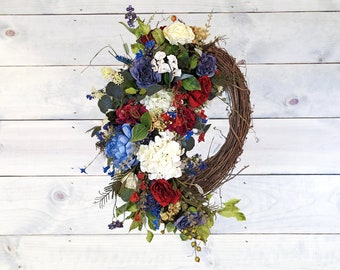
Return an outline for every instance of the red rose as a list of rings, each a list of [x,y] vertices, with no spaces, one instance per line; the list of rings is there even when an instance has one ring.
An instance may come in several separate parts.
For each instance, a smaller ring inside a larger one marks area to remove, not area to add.
[[[139,196],[138,192],[134,191],[131,195],[130,197],[130,201],[133,203],[135,203],[139,200]]]
[[[164,207],[170,204],[174,204],[178,202],[181,196],[181,194],[179,190],[174,190],[170,182],[164,179],[154,180],[150,187],[151,193],[155,200],[163,207]]]
[[[135,101],[131,100],[124,105],[116,110],[116,122],[119,124],[129,123],[131,125],[135,125],[138,121],[139,123],[140,118],[147,110],[145,106],[141,104],[133,104],[134,102]]]
[[[191,107],[196,108],[202,105],[203,105],[204,102],[208,100],[212,86],[212,84],[210,78],[207,76],[200,76],[198,80],[200,84],[201,88],[201,90],[197,90],[191,91],[189,93],[189,103]]]

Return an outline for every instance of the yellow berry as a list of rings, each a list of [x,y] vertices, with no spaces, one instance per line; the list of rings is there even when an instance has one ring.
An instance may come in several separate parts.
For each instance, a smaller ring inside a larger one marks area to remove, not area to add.
[[[173,16],[172,14],[171,19],[173,22],[177,20],[177,18],[174,14]]]
[[[200,257],[196,256],[195,259],[196,262],[200,262]]]
[[[196,241],[195,241],[191,243],[191,246],[194,247],[196,246]]]
[[[199,234],[196,238],[199,240],[203,239],[202,238]]]
[[[201,251],[201,247],[199,246],[197,246],[196,249],[199,253]]]
[[[164,234],[165,232],[165,230],[161,230],[161,234]]]
[[[188,232],[188,230],[186,229],[182,231],[184,232],[182,233],[187,234]]]
[[[190,236],[189,234],[188,239],[191,240],[192,238],[191,234]]]

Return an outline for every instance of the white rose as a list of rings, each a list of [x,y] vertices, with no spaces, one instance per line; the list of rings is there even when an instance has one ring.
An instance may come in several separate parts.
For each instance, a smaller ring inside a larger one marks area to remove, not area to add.
[[[163,31],[165,37],[169,42],[169,43],[173,45],[182,44],[190,43],[194,40],[195,36],[193,30],[188,26],[178,21],[176,21],[164,28]]]

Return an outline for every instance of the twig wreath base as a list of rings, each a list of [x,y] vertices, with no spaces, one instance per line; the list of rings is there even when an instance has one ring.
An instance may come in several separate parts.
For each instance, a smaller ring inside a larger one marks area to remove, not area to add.
[[[220,187],[226,182],[234,178],[231,174],[237,163],[239,158],[243,151],[243,147],[248,133],[251,126],[251,111],[250,94],[245,77],[239,68],[234,57],[230,55],[227,51],[214,45],[208,49],[216,58],[218,68],[232,80],[234,80],[232,84],[225,87],[225,91],[228,92],[231,102],[231,113],[229,117],[229,132],[224,143],[216,154],[206,160],[207,168],[198,172],[198,175],[190,179],[190,184],[197,184],[203,189],[204,193],[209,193]],[[181,179],[185,182],[185,176]]]

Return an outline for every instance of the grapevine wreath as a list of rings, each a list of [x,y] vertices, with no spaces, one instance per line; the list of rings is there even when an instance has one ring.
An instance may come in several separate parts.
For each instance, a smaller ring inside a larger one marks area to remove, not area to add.
[[[218,37],[206,43],[209,33],[211,14],[204,27],[189,26],[172,15],[170,23],[158,22],[156,27],[151,28],[152,17],[147,23],[135,14],[133,7],[129,6],[125,16],[127,23],[122,23],[136,38],[136,42],[129,47],[125,44],[126,56],[118,55],[110,46],[110,53],[124,65],[118,70],[108,67],[102,68],[102,74],[108,81],[106,87],[99,90],[94,89],[86,98],[98,100],[98,107],[105,117],[100,125],[92,128],[92,135],[97,139],[96,146],[100,153],[106,157],[107,163],[103,170],[111,176],[111,181],[96,200],[101,207],[110,199],[114,201],[112,222],[108,225],[109,229],[123,227],[123,223],[129,219],[129,229],[147,230],[147,240],[151,241],[156,231],[167,232],[178,232],[182,240],[190,240],[195,252],[195,260],[199,261],[200,244],[206,242],[217,214],[226,217],[234,217],[238,220],[246,220],[236,205],[240,200],[232,199],[223,203],[215,203],[212,199],[213,192],[233,177],[232,172],[241,154],[251,123],[250,93],[246,81],[235,60],[226,50],[217,45],[222,38]],[[224,143],[216,154],[204,160],[200,154],[193,153],[195,144],[201,142],[210,126],[204,110],[212,99],[219,98],[226,93],[230,100],[229,130]],[[87,165],[80,171],[86,173]]]

